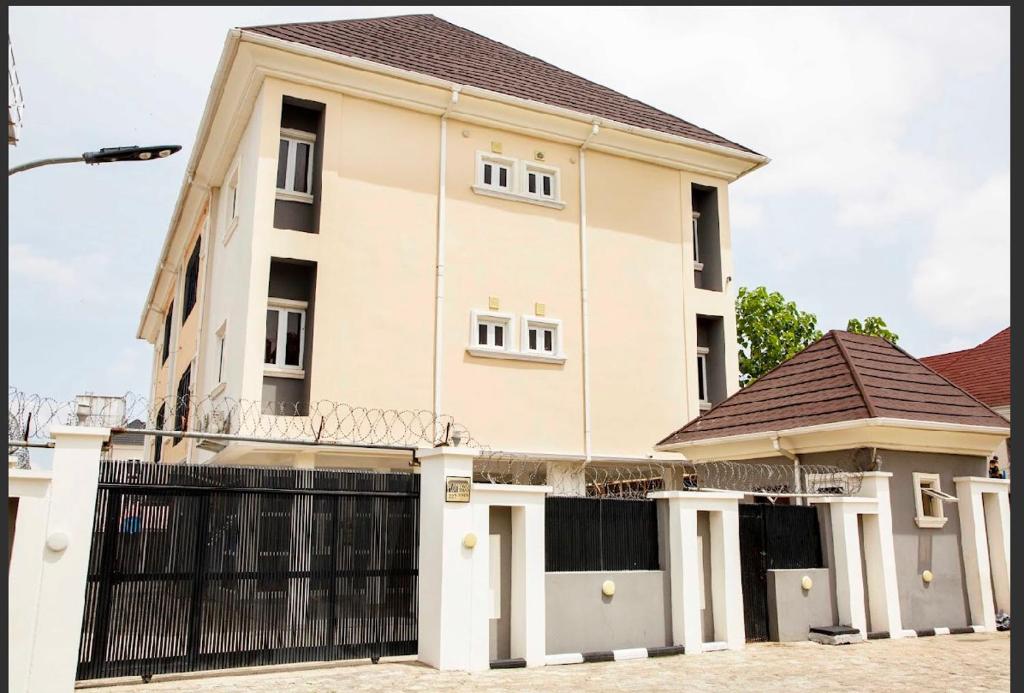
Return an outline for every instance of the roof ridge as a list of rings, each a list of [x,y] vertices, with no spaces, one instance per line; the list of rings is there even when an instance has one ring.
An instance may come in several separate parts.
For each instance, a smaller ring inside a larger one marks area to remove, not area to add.
[[[877,418],[878,414],[873,402],[867,391],[865,386],[861,379],[860,374],[845,346],[839,336],[839,330],[830,330],[828,334],[831,335],[850,371],[855,384],[860,393],[870,417]]]
[[[432,17],[436,19],[441,19],[431,13],[405,13],[407,14],[385,15],[381,15],[373,17],[355,17],[336,19],[329,19],[280,23],[261,25],[254,25],[236,28],[244,31],[246,30],[313,25],[336,24],[346,22],[371,21],[402,18],[423,17]]]

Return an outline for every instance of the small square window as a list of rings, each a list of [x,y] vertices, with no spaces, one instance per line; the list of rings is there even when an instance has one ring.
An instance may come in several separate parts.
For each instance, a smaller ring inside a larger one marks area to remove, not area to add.
[[[527,196],[547,200],[556,200],[557,170],[526,163],[524,167],[525,189],[521,192]]]
[[[513,175],[515,160],[485,154],[478,151],[477,185],[489,189],[507,192],[513,192]]]
[[[916,514],[915,521],[919,528],[942,528],[948,520],[944,513],[944,504],[948,502],[957,502],[957,498],[941,490],[941,476],[931,473],[913,472]]]
[[[470,347],[498,351],[508,351],[510,342],[509,336],[511,321],[511,316],[507,314],[494,312],[472,311],[471,316],[472,325],[471,342]]]
[[[524,353],[555,357],[562,357],[562,348],[560,331],[561,321],[535,316],[523,316],[523,343],[521,348]]]

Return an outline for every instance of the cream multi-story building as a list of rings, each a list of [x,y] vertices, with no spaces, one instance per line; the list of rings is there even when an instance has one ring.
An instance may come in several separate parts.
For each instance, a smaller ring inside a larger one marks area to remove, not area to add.
[[[364,407],[441,412],[451,416],[490,448],[548,460],[628,461],[663,456],[652,448],[663,435],[739,388],[727,185],[769,161],[765,157],[690,123],[430,15],[256,27],[229,32],[137,334],[154,345],[153,397],[262,402],[265,412],[306,414],[311,403],[326,400]],[[165,461],[238,461],[325,466],[351,463],[345,450],[236,441],[201,447],[201,440],[165,438],[149,455]],[[157,421],[171,429],[187,423],[167,407]]]

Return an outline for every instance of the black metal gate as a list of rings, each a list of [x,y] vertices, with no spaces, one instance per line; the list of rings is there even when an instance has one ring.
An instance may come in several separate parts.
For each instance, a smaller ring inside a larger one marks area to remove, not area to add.
[[[101,467],[77,675],[79,679],[189,671],[305,661],[332,660],[414,654],[417,650],[419,476],[414,474],[164,465],[107,461]]]
[[[763,641],[769,638],[767,575],[768,569],[818,568],[823,567],[820,534],[817,509],[813,506],[758,504],[739,504],[739,523],[742,585],[746,639],[750,641]]]

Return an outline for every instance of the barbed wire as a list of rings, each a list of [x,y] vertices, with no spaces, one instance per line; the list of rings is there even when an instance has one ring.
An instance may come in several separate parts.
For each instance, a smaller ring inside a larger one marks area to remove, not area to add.
[[[24,445],[49,440],[52,425],[109,427],[115,431],[114,440],[135,431],[213,435],[220,441],[259,439],[267,442],[329,444],[410,449],[444,445],[477,449],[473,477],[479,483],[551,486],[553,495],[646,499],[648,493],[660,490],[726,490],[773,497],[828,494],[851,495],[860,492],[862,473],[878,462],[866,449],[851,450],[847,458],[830,465],[775,462],[642,460],[617,462],[543,459],[531,454],[497,450],[474,438],[468,429],[451,416],[420,409],[393,409],[364,407],[326,400],[311,403],[254,401],[222,397],[212,398],[170,397],[151,400],[131,392],[115,397],[84,395],[70,401],[31,395],[13,387],[9,388],[9,453],[20,467],[29,465],[29,455]]]

